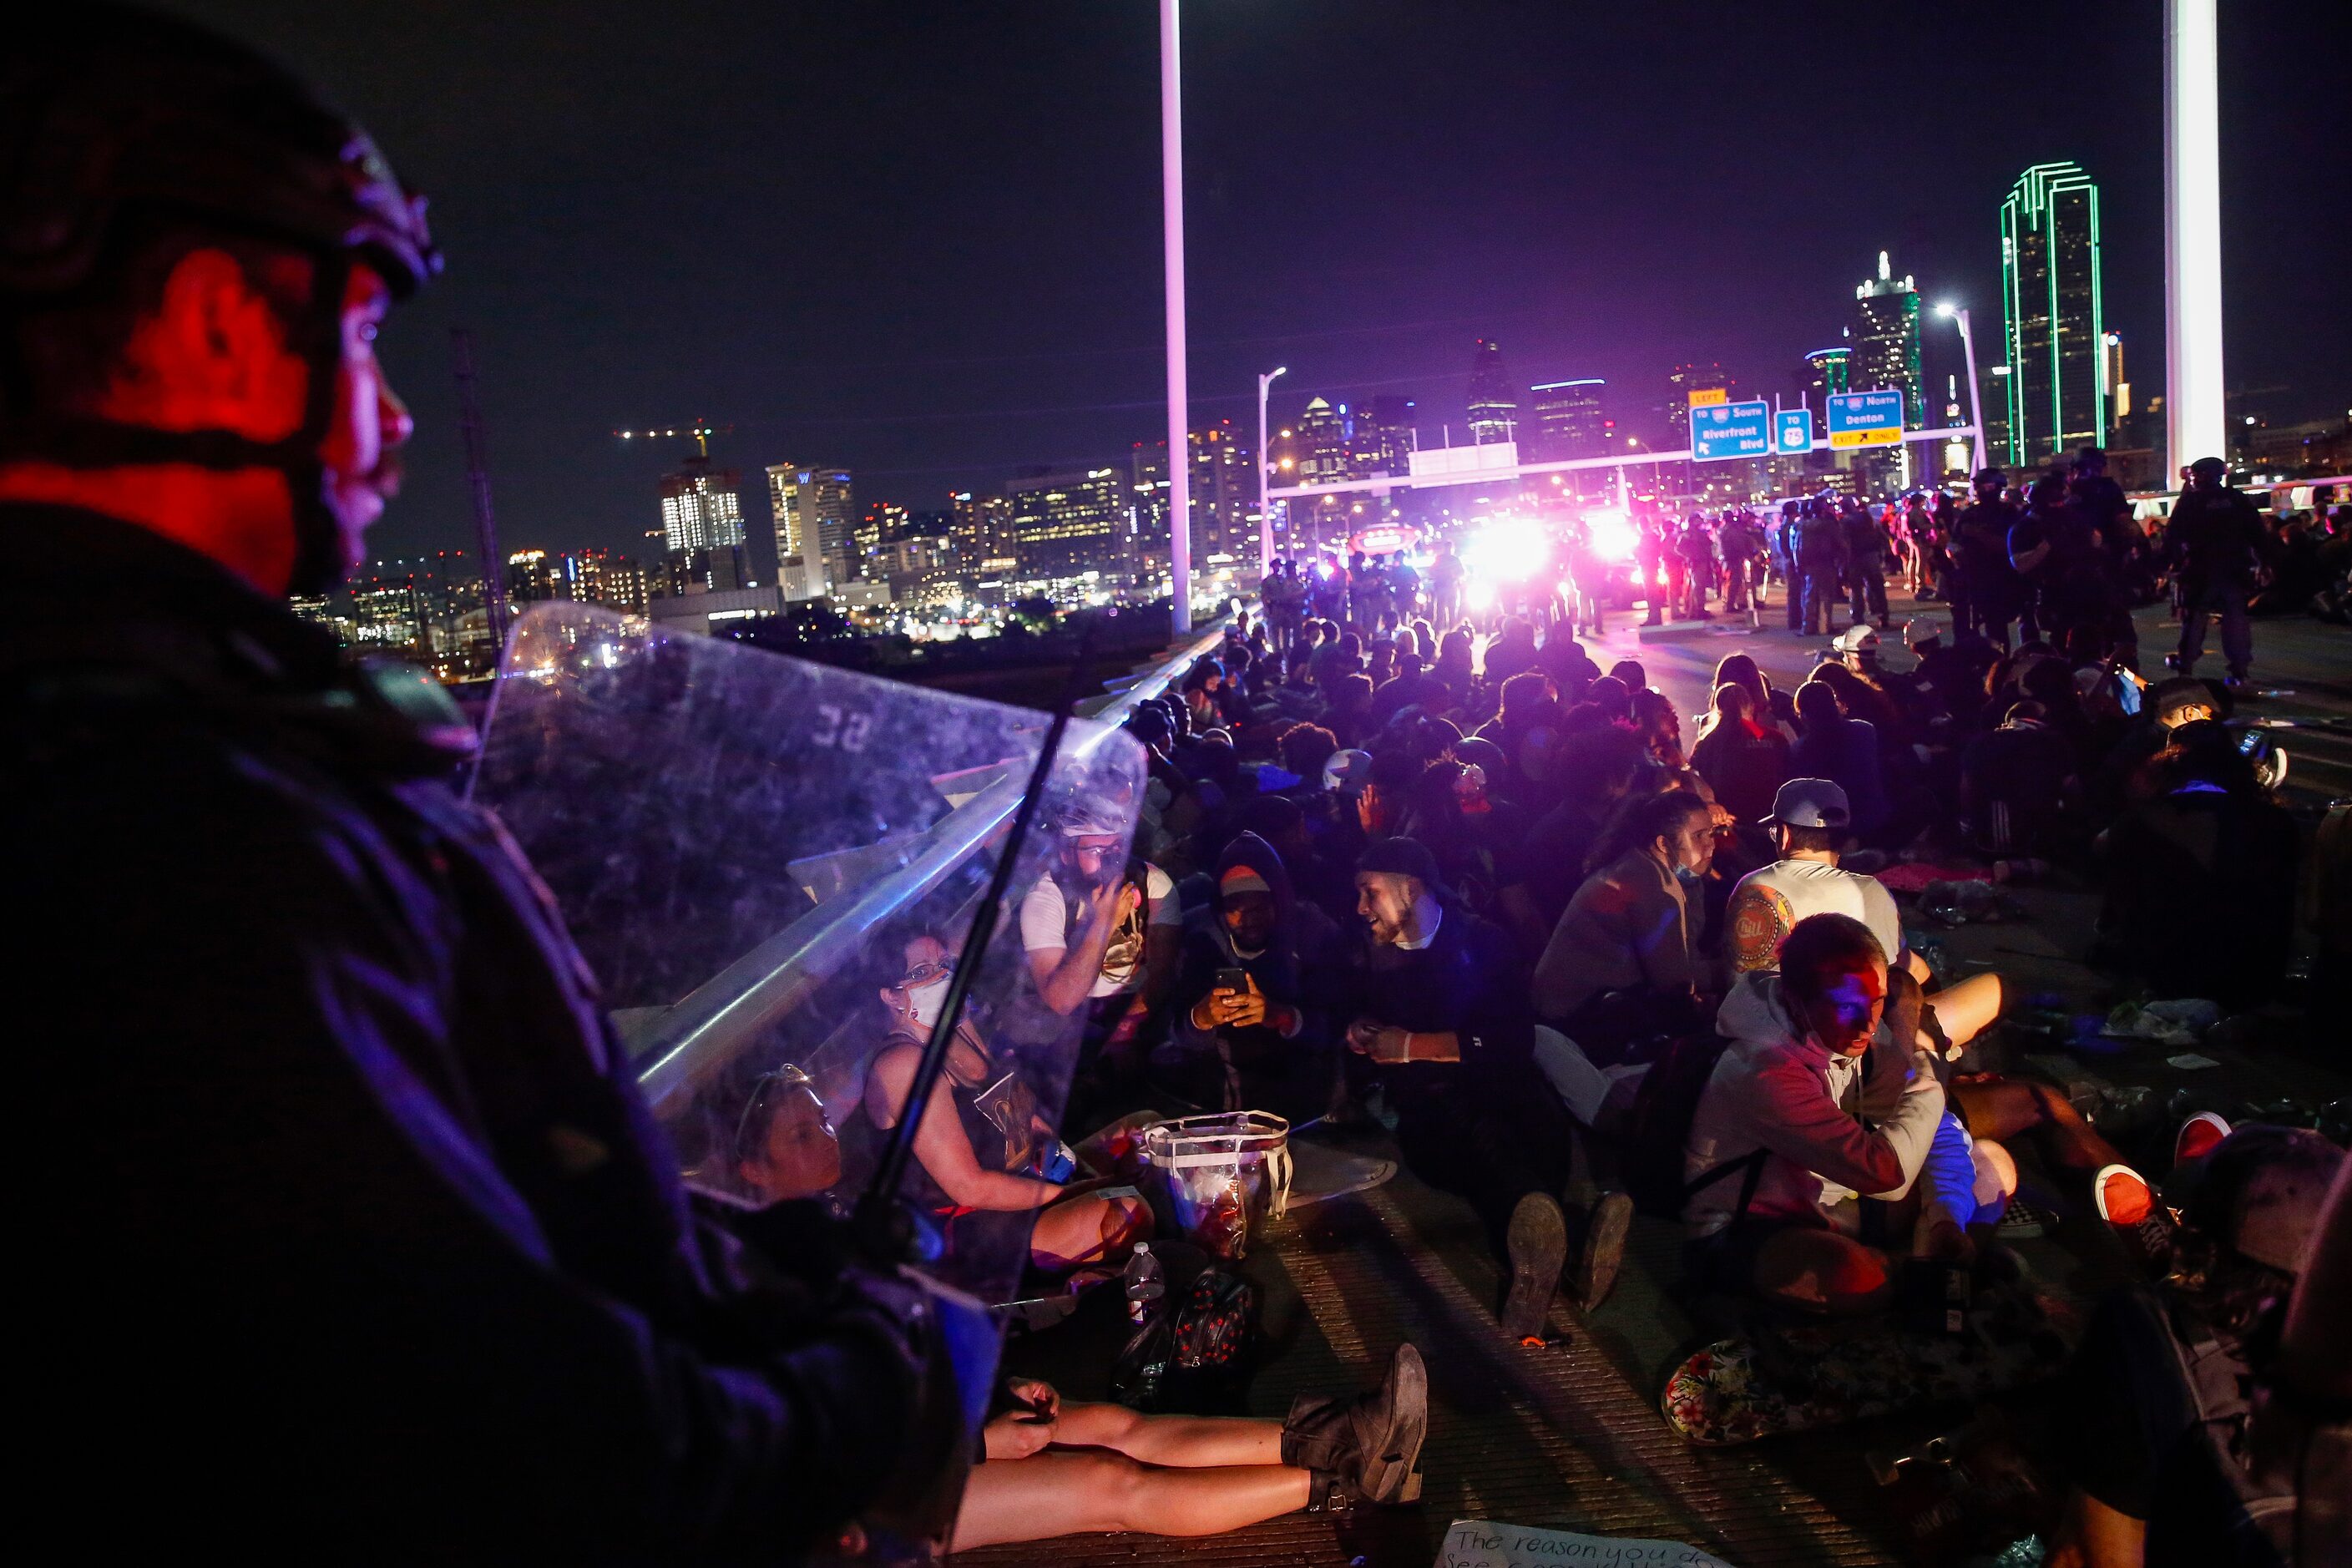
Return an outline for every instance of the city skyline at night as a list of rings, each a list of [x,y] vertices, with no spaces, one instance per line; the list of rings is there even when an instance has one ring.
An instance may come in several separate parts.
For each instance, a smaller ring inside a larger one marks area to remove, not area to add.
[[[861,495],[936,509],[953,492],[996,490],[1015,468],[1083,468],[1162,437],[1154,34],[1145,14],[1062,5],[897,21],[819,6],[784,24],[755,7],[718,4],[683,30],[594,5],[572,14],[562,51],[536,47],[535,23],[489,11],[415,18],[370,0],[323,16],[279,0],[184,0],[182,8],[251,37],[335,87],[431,197],[451,270],[386,337],[385,358],[419,416],[406,494],[381,528],[386,553],[445,549],[470,537],[445,326],[474,327],[501,517],[518,538],[638,548],[646,489],[680,454],[607,434],[698,413],[735,427],[714,440],[714,459],[752,475],[778,462],[824,462],[857,472]],[[1972,306],[1986,346],[1998,334],[2000,265],[1986,217],[2026,166],[2072,159],[2101,182],[2106,322],[2133,342],[2141,386],[2162,384],[2160,39],[2153,16],[2130,6],[1979,8],[1958,28],[1876,15],[1791,32],[1762,16],[1718,16],[1671,5],[1627,13],[1197,0],[1185,10],[1193,426],[1252,416],[1255,375],[1287,363],[1273,414],[1294,420],[1308,400],[1412,396],[1425,434],[1465,420],[1469,342],[1490,336],[1528,383],[1603,377],[1627,429],[1655,419],[1674,364],[1716,361],[1748,386],[1783,387],[1789,365],[1846,326],[1853,283],[1885,248],[1926,300]],[[2289,387],[2251,412],[2284,421],[2345,405],[2352,346],[2325,280],[2336,210],[2310,193],[2341,186],[2347,154],[2316,96],[2270,89],[2245,40],[2307,34],[2315,14],[2280,0],[2252,0],[2223,18],[2224,222],[2235,237],[2284,229],[2284,244],[2232,243],[2224,258],[2232,387]],[[782,97],[754,71],[710,75],[711,49],[746,60],[786,46],[831,64]],[[2025,54],[2096,63],[2104,91],[2068,94],[2019,64]],[[1939,395],[1960,364],[1955,332],[1927,321],[1922,382]],[[1413,81],[1481,83],[1474,99],[1363,89],[1410,63]],[[1840,157],[1839,132],[1876,127],[1875,172]],[[1873,84],[1895,89],[1916,113],[1869,110]],[[1465,117],[1481,117],[1475,159],[1457,156]],[[1734,125],[1725,159],[1689,152]],[[756,497],[746,494],[747,532],[764,550]]]

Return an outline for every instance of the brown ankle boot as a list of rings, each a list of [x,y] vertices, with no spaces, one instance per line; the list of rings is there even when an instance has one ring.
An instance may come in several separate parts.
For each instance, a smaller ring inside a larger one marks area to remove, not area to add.
[[[1317,1511],[1345,1507],[1351,1493],[1375,1502],[1415,1501],[1420,1490],[1419,1459],[1427,1427],[1427,1374],[1416,1348],[1407,1343],[1398,1348],[1380,1388],[1345,1399],[1326,1395],[1303,1395],[1296,1400],[1283,1428],[1280,1451],[1282,1463],[1315,1472],[1308,1509]]]

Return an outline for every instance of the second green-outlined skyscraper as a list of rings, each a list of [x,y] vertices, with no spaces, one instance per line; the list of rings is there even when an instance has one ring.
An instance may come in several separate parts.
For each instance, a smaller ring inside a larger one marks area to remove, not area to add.
[[[2000,207],[2005,361],[2009,371],[1988,391],[2005,399],[2009,427],[2006,458],[2012,466],[2042,463],[2084,445],[2105,446],[2110,423],[2110,390],[2105,384],[2098,188],[2079,166],[2070,162],[2036,164],[2024,172]]]

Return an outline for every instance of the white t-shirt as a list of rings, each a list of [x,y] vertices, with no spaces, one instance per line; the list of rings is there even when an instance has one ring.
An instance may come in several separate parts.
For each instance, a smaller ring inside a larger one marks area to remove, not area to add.
[[[1749,874],[1736,887],[1727,911],[1732,963],[1738,972],[1778,969],[1778,945],[1797,921],[1816,914],[1835,913],[1856,919],[1869,928],[1879,942],[1891,966],[1898,961],[1904,946],[1898,913],[1891,894],[1875,878],[1812,860],[1781,859]]]
[[[1089,996],[1099,997],[1127,993],[1136,988],[1147,927],[1181,927],[1182,912],[1171,878],[1158,867],[1146,864],[1146,909],[1130,915],[1112,937]],[[1041,879],[1024,899],[1020,907],[1020,929],[1025,952],[1066,950],[1069,944],[1069,918],[1065,894],[1051,875]]]

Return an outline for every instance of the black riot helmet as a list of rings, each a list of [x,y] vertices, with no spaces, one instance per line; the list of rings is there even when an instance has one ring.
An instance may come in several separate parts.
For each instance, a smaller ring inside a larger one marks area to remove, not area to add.
[[[0,364],[0,456],[30,456],[79,468],[175,461],[220,469],[272,466],[288,473],[295,505],[298,592],[328,586],[341,569],[317,452],[332,414],[344,286],[352,264],[364,261],[398,298],[411,294],[442,265],[425,222],[425,202],[401,184],[365,132],[266,57],[204,27],[114,3],[78,3],[42,8],[15,27],[0,63],[0,310],[11,318],[102,293],[122,262],[122,233],[140,225],[184,225],[303,253],[314,262],[309,308],[289,322],[289,344],[311,367],[304,426],[283,441],[262,443],[222,431],[164,432],[38,406],[26,365],[12,353]]]

